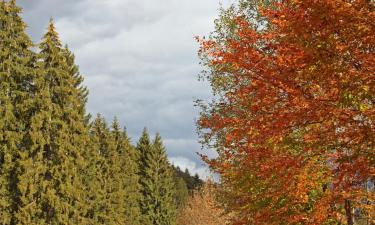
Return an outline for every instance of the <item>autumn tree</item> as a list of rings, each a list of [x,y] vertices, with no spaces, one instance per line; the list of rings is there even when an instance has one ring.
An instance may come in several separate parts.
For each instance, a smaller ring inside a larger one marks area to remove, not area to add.
[[[230,217],[226,213],[217,200],[216,194],[218,193],[217,188],[212,181],[207,181],[200,190],[196,189],[193,193],[188,199],[184,207],[180,211],[178,215],[177,224],[180,225],[203,225],[201,224],[210,225],[225,225],[230,223]]]
[[[363,215],[370,215],[373,211],[373,193],[364,187],[366,183],[374,181],[374,105],[375,83],[371,73],[374,69],[374,19],[374,5],[372,1],[346,1],[342,0],[320,1],[288,1],[260,1],[255,5],[246,5],[247,1],[241,1],[240,10],[233,9],[225,15],[228,20],[219,21],[218,31],[209,38],[200,40],[202,62],[208,69],[205,75],[211,83],[216,97],[210,104],[202,105],[202,114],[199,123],[203,142],[218,149],[219,157],[215,160],[208,160],[212,168],[221,175],[229,207],[239,213],[237,224],[326,224],[344,222],[349,225],[354,223],[353,214],[354,208],[361,210]]]

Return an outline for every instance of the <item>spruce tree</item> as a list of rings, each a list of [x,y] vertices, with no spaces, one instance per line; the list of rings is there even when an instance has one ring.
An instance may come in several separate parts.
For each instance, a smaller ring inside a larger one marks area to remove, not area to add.
[[[142,187],[143,198],[141,204],[143,216],[143,224],[152,225],[171,225],[175,224],[176,216],[175,190],[173,176],[173,172],[167,158],[166,152],[159,134],[157,134],[153,143],[150,143],[149,136],[147,131],[145,128],[136,148],[141,152],[140,168],[141,178],[140,182]]]
[[[76,84],[75,77],[71,74],[64,51],[52,21],[51,22],[40,46],[41,69],[34,81],[35,88],[34,93],[35,98],[33,112],[30,122],[30,126],[27,136],[27,151],[21,155],[20,165],[25,169],[19,177],[19,186],[21,197],[20,207],[16,215],[19,223],[26,224],[88,224],[89,222],[86,218],[86,191],[82,177],[85,166],[85,161],[82,156],[88,139],[84,115],[79,111],[85,104],[80,97],[80,90]]]
[[[103,118],[98,114],[95,120],[90,124],[89,129],[89,134],[90,140],[87,147],[88,150],[85,153],[84,158],[86,159],[87,165],[85,172],[84,184],[88,189],[88,195],[87,208],[88,206],[87,217],[91,219],[91,224],[103,224],[103,219],[101,215],[102,210],[105,206],[103,199],[105,195],[105,191],[102,190],[103,176],[101,171],[104,163],[104,159],[101,155],[101,151],[100,149],[102,145],[101,143],[103,139],[102,132],[104,126],[105,128],[105,122]]]
[[[110,130],[102,116],[98,115],[94,121],[91,130],[92,142],[97,152],[96,158],[96,174],[97,178],[95,186],[99,190],[96,195],[94,214],[99,224],[129,224],[134,225],[139,224],[140,218],[139,198],[141,197],[139,190],[137,168],[134,151],[127,136],[120,127],[117,119],[114,120]]]
[[[139,158],[136,151],[132,145],[131,146],[130,140],[125,130],[121,130],[117,119],[115,118],[112,124],[112,136],[114,140],[115,144],[115,148],[117,157],[116,161],[118,161],[118,167],[119,171],[117,171],[120,184],[120,190],[122,190],[124,195],[120,195],[124,198],[121,199],[121,208],[123,208],[124,214],[124,220],[121,224],[132,225],[141,225],[141,216],[140,205],[139,205],[141,197],[139,181],[138,168],[137,159]]]
[[[95,168],[94,174],[95,178],[91,184],[94,189],[91,190],[95,192],[94,197],[94,202],[92,211],[92,215],[97,224],[115,224],[114,215],[116,215],[116,210],[112,201],[114,196],[112,196],[112,185],[117,185],[112,182],[111,175],[111,165],[109,160],[108,160],[111,156],[114,146],[114,142],[111,141],[111,135],[106,122],[104,118],[99,114],[98,114],[91,126],[90,133],[92,146],[93,155],[95,159],[93,161]]]
[[[89,92],[86,86],[83,85],[84,78],[83,77],[80,73],[78,65],[75,64],[75,55],[69,50],[68,45],[65,45],[64,50],[63,48],[63,53],[65,57],[68,68],[68,71],[73,78],[74,86],[75,88],[79,90],[78,94],[80,105],[78,106],[79,112],[82,116],[84,116],[86,120],[85,121],[86,125],[88,125],[91,116],[90,115],[86,113],[86,105],[88,100],[88,96]]]
[[[34,66],[35,60],[35,55],[31,50],[33,44],[25,31],[26,25],[20,16],[21,10],[16,4],[15,0],[9,2],[1,1],[0,4],[0,224],[16,224],[17,222],[15,215],[20,202],[20,195],[18,185],[18,177],[22,170],[19,165],[19,159],[25,150],[23,143],[28,124],[32,99],[30,92],[32,88],[32,81],[35,74]]]

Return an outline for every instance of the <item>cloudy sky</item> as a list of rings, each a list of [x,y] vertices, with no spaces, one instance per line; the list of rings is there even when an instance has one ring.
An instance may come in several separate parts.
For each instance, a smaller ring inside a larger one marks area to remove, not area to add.
[[[234,0],[31,0],[18,0],[18,4],[24,8],[23,17],[29,26],[28,31],[35,42],[39,41],[46,29],[50,18],[53,17],[63,42],[67,44],[75,54],[82,73],[85,77],[85,83],[90,91],[88,109],[93,115],[101,113],[110,121],[115,115],[126,128],[135,143],[143,128],[147,127],[152,135],[159,131],[164,139],[170,160],[176,165],[203,176],[207,174],[207,170],[195,152],[200,151],[194,124],[199,110],[192,105],[195,98],[206,99],[210,97],[210,90],[208,84],[197,81],[197,76],[202,69],[199,65],[197,54],[198,46],[193,37],[206,35],[213,30],[213,21],[217,17],[220,4],[227,6]]]

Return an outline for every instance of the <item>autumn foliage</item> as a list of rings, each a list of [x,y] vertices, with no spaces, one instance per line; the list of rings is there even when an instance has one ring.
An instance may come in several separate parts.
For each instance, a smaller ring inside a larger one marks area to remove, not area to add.
[[[179,214],[177,224],[180,225],[224,225],[229,224],[230,220],[230,216],[226,214],[223,208],[218,204],[216,193],[218,192],[215,184],[211,181],[207,181],[201,188],[194,191],[193,193],[188,199],[185,205],[181,210]]]
[[[243,13],[233,16],[233,28],[230,35],[198,40],[201,44],[200,54],[208,70],[207,77],[211,82],[218,98],[203,108],[199,124],[203,140],[217,148],[219,155],[217,159],[208,161],[213,169],[221,175],[228,208],[239,213],[236,224],[353,224],[355,212],[368,219],[374,218],[374,190],[375,102],[375,6],[373,1],[363,0],[354,1],[346,0],[285,0],[267,4],[259,4],[256,9],[259,20],[255,22]]]

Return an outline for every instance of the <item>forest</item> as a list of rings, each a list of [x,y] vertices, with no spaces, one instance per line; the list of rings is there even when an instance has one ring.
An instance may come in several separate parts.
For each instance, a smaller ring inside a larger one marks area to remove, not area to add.
[[[217,151],[217,157],[212,158],[202,154],[201,158],[220,179],[204,181],[198,176],[171,164],[160,133],[151,137],[146,127],[135,145],[116,117],[109,123],[100,113],[94,117],[87,112],[88,92],[72,51],[61,40],[52,18],[40,43],[34,43],[26,31],[27,25],[21,16],[22,10],[15,0],[2,0],[0,7],[0,225],[116,224],[133,225],[375,225],[375,219],[375,39],[375,2],[371,0],[238,0],[229,7],[220,9],[215,24],[215,29],[208,37],[196,37],[199,46],[198,55],[203,71],[199,77],[211,84],[212,100],[195,102],[201,112],[196,126],[202,146]]]
[[[83,79],[75,62],[74,54],[67,47],[62,45],[52,19],[40,44],[35,45],[25,31],[26,25],[20,16],[21,10],[14,1],[0,1],[0,142],[0,224],[6,225],[21,224],[29,225],[56,224],[127,224],[131,225],[156,224],[176,224],[178,212],[185,204],[189,196],[204,183],[198,175],[192,176],[188,170],[182,171],[170,164],[160,134],[151,139],[146,127],[137,143],[133,145],[125,129],[121,127],[116,117],[110,124],[100,114],[93,118],[86,111],[88,89],[82,85]]]

